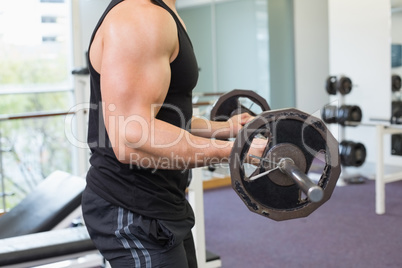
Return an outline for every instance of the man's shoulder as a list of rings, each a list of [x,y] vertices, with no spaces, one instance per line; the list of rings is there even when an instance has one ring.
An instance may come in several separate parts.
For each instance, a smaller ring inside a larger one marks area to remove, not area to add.
[[[115,6],[106,16],[102,24],[103,31],[108,35],[118,32],[131,33],[135,32],[142,35],[148,32],[162,34],[164,33],[169,34],[173,34],[176,29],[175,21],[170,13],[162,7],[154,4],[149,1],[145,1],[141,0],[137,1],[132,1],[126,0]]]
[[[122,2],[113,8],[108,14],[109,18],[113,18],[115,20],[120,18],[126,21],[141,21],[145,20],[149,23],[156,22],[163,22],[170,21],[172,18],[168,11],[162,7],[153,3],[150,0],[130,1],[127,0]]]
[[[167,10],[148,1],[138,0],[140,1],[130,1],[126,0],[117,5],[108,13],[103,22],[100,31],[101,37],[106,44],[110,44],[117,47],[123,47],[128,46],[128,48],[138,51],[145,49],[151,52],[153,48],[157,51],[163,51],[170,54],[176,49],[177,43],[177,26],[174,19]]]

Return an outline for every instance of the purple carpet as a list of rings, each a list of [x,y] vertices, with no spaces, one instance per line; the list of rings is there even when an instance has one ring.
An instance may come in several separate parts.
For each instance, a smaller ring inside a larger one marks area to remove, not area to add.
[[[205,206],[206,249],[220,256],[224,268],[267,268],[271,267],[298,268],[308,267],[313,268],[319,267],[328,268],[365,268],[402,267],[402,181],[386,184],[386,213],[382,215],[375,215],[375,186],[374,181],[368,181],[363,184],[355,184],[336,188],[330,200],[306,218],[279,222],[274,221],[254,213],[250,212],[233,190],[229,187],[206,191],[204,196]]]

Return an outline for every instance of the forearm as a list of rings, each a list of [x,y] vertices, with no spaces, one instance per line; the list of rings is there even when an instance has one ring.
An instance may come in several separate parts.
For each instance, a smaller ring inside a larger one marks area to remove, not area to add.
[[[135,124],[127,125],[120,130],[119,141],[114,143],[118,146],[114,146],[115,153],[118,159],[123,163],[151,168],[174,169],[186,169],[220,163],[227,162],[233,145],[231,141],[226,141],[211,139],[194,135],[182,129],[160,120],[154,119],[148,124]]]
[[[197,117],[193,117],[191,127],[191,133],[196,136],[208,138],[225,139],[237,136],[234,130],[234,125],[232,121],[228,120],[223,122],[219,121],[213,121],[203,118]]]

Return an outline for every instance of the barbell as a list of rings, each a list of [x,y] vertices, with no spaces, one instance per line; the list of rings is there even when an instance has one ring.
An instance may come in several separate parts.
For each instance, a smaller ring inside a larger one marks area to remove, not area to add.
[[[278,110],[265,110],[244,126],[239,132],[234,142],[229,161],[229,165],[232,187],[248,208],[251,211],[274,220],[279,221],[305,217],[309,215],[328,200],[331,196],[335,187],[341,171],[339,151],[339,144],[321,120],[313,116],[299,110],[291,108]],[[249,149],[254,138],[267,139],[267,144],[262,156],[249,155]],[[307,176],[313,163],[322,167],[320,178],[316,184]],[[214,107],[217,111],[225,110],[225,116],[233,115],[238,111],[244,111],[241,107],[242,103],[238,103],[230,108]],[[222,95],[215,105],[224,105],[226,98],[236,99],[236,92],[229,92],[228,94]],[[246,163],[248,158],[255,158],[260,161],[255,167]],[[241,91],[243,97],[248,94],[255,96],[255,91]]]

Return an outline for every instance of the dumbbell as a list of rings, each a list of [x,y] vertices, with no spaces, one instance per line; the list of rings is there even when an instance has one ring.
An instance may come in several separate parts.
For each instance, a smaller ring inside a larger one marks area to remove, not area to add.
[[[337,123],[341,125],[345,125],[349,122],[361,122],[362,118],[362,112],[359,106],[353,105],[343,105],[339,107],[331,105],[329,105],[324,107],[321,113],[321,118],[322,116],[323,121],[329,124],[332,123]]]
[[[353,87],[353,85],[352,81],[349,77],[343,76],[342,75],[339,79],[335,76],[329,76],[326,81],[326,85],[325,86],[327,93],[331,95],[336,95],[338,91],[341,95],[345,95],[350,93]]]
[[[359,142],[347,141],[342,141],[339,146],[340,158],[341,156],[341,162],[343,166],[350,166],[357,167],[361,166],[365,162],[366,156],[366,150],[365,145]]]
[[[392,85],[391,83],[392,87],[392,92],[395,92],[400,91],[401,87],[401,77],[398,75],[394,74],[391,79]]]
[[[396,155],[401,156],[402,154],[402,134],[395,134],[391,135],[391,145],[392,143],[391,153],[392,155]]]
[[[402,124],[402,108],[395,108],[392,112],[390,123],[393,124]]]

